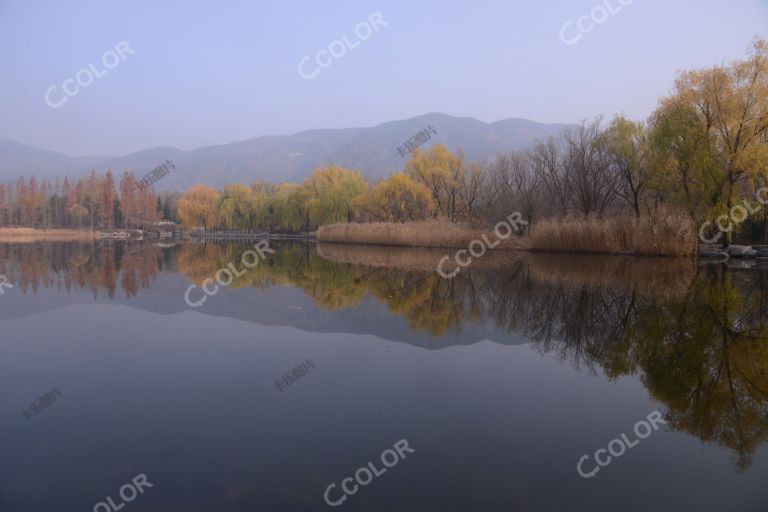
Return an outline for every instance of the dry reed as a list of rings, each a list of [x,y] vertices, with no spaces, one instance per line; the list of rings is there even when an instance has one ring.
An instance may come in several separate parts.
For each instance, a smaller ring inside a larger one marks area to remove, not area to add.
[[[602,254],[626,254],[656,256],[690,256],[696,253],[696,241],[695,226],[689,218],[678,215],[660,215],[639,219],[627,216],[608,218],[589,217],[585,218],[568,217],[563,219],[541,221],[535,224],[523,241],[523,249],[533,251],[570,252]]]
[[[480,239],[484,234],[492,244],[498,239],[491,229],[483,230],[441,220],[429,220],[416,222],[396,223],[380,222],[360,224],[352,223],[340,223],[322,226],[317,231],[317,240],[321,242],[348,243],[355,244],[446,248],[466,248],[471,241]],[[519,241],[513,237],[502,241],[495,249],[514,249]]]
[[[0,229],[0,242],[28,242],[48,240],[80,240],[97,238],[100,233],[90,230],[62,229],[52,229],[48,230],[20,227],[5,227]]]

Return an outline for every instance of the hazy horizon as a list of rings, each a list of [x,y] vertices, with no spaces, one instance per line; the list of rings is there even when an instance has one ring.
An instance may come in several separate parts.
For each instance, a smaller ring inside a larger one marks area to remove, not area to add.
[[[0,81],[0,138],[76,156],[118,155],[157,146],[171,146],[186,150],[267,135],[291,134],[311,129],[366,127],[434,112],[491,122],[508,118],[523,118],[542,123],[570,123],[597,115],[624,114],[637,120],[646,117],[671,88],[677,71],[725,62],[743,56],[754,36],[765,35],[768,7],[766,0],[743,0],[734,4],[686,0],[670,5],[659,1],[631,2],[624,6],[619,0],[534,3],[488,0],[473,4],[472,9],[434,2],[339,2],[332,5],[255,5],[239,1],[222,4],[190,5],[176,1],[158,5],[142,1],[127,7],[88,1],[71,4],[6,2],[0,6],[0,62],[7,71]],[[53,102],[63,101],[62,84],[93,63],[98,77],[56,109],[46,104],[46,92],[54,85]],[[321,69],[314,63],[316,54],[344,36],[353,47]],[[575,28],[576,21],[601,4],[614,12],[585,34]],[[114,68],[104,69],[101,58],[123,41],[130,50]],[[355,27],[380,12],[374,32],[365,39],[356,39]],[[320,70],[313,78],[303,79],[297,69],[306,55],[305,74]]]
[[[166,144],[158,144],[154,146],[143,147],[131,152],[118,154],[103,155],[85,154],[72,154],[61,151],[52,150],[47,147],[37,146],[13,139],[0,138],[0,141],[6,141],[26,145],[36,149],[49,150],[74,158],[86,157],[91,158],[111,158],[125,156],[135,152],[165,147],[179,149],[183,151],[192,151],[213,146],[224,145],[242,142],[261,137],[292,137],[303,133],[321,130],[371,129],[384,124],[402,121],[435,115],[449,115],[441,112],[429,112],[413,116],[407,119],[390,119],[374,125],[366,126],[355,126],[331,128],[309,128],[289,133],[267,133],[251,137],[214,144],[183,148]],[[477,120],[490,125],[498,122],[513,119],[518,119],[524,121],[530,121],[544,125],[557,125],[566,123],[540,123],[534,119],[516,118],[503,118],[487,121],[467,116],[450,116],[459,119]]]

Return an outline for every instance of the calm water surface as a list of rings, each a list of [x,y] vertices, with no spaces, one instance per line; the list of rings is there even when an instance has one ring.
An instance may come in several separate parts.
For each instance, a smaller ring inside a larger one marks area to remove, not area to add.
[[[768,267],[738,268],[681,261],[543,255],[522,257],[489,254],[451,281],[433,271],[442,251],[272,243],[275,253],[195,308],[186,305],[185,292],[239,259],[248,245],[228,243],[89,242],[0,245],[0,272],[14,288],[0,287],[0,508],[1,512],[109,510],[97,505],[108,497],[120,508],[119,488],[141,473],[153,486],[123,507],[122,511],[332,511],[323,496],[329,487],[331,501],[343,498],[342,481],[372,461],[380,474],[334,509],[348,511],[768,511]],[[634,425],[658,410],[665,424],[642,440],[635,435]],[[381,463],[381,454],[403,439],[412,450],[387,470]],[[632,448],[618,440],[599,455],[606,466],[598,467],[593,456],[625,433]],[[42,407],[39,398],[52,390],[52,398]],[[204,295],[194,287],[193,301]]]

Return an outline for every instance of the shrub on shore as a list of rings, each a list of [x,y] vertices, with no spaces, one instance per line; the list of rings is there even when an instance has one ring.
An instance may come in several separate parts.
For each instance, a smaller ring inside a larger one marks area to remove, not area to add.
[[[571,217],[541,221],[535,224],[523,241],[523,249],[533,251],[570,252],[605,254],[624,254],[666,256],[689,256],[695,254],[696,248],[695,226],[689,218],[679,215],[660,215],[638,219],[628,216],[608,218],[586,217]]]

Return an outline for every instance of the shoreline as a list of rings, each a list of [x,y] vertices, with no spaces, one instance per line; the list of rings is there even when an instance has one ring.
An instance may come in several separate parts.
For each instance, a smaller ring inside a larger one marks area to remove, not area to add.
[[[318,241],[314,233],[306,234],[299,234],[259,232],[250,233],[230,232],[195,233],[189,232],[182,232],[176,237],[183,239],[220,239],[243,240],[255,240],[259,239],[282,240]]]
[[[415,232],[409,229],[408,237],[384,237],[380,239],[358,239],[358,232],[345,241],[334,236],[328,237],[322,225],[316,232],[305,233],[231,232],[222,231],[205,233],[197,232],[178,232],[173,240],[252,240],[261,239],[310,242],[320,244],[367,248],[396,249],[457,250],[466,249],[468,244],[482,232],[473,228],[453,226],[449,236],[437,236],[428,230]],[[732,245],[732,249],[754,248],[758,254],[748,256],[714,247],[710,244],[696,244],[695,250],[687,254],[646,254],[629,250],[587,250],[583,247],[564,247],[560,249],[552,247],[531,247],[529,236],[513,236],[504,243],[494,246],[486,246],[487,251],[497,254],[548,254],[610,256],[617,256],[637,258],[654,257],[672,258],[681,257],[704,261],[721,260],[768,260],[768,246],[763,245],[749,246]],[[106,236],[110,232],[101,230],[56,228],[46,229],[7,227],[0,227],[0,243],[25,243],[43,241],[86,241],[112,239],[133,240],[134,236]],[[152,233],[146,232],[151,238],[155,238]],[[358,223],[359,227],[368,225]]]

